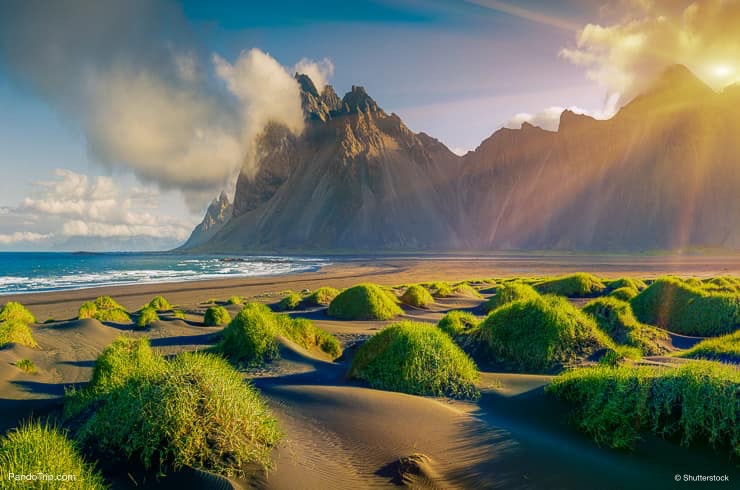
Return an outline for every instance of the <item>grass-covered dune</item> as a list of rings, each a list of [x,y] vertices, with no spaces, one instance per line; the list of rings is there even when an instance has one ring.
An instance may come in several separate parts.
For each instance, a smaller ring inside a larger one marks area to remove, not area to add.
[[[732,332],[740,327],[740,295],[726,292],[710,292],[673,277],[667,277],[657,280],[630,301],[636,317],[642,322],[660,327],[679,334],[703,336],[715,336]]]
[[[46,490],[69,488],[84,490],[100,490],[107,488],[102,477],[90,463],[86,462],[80,454],[74,442],[58,429],[49,425],[42,425],[38,420],[20,426],[0,438],[0,466],[3,472],[2,488],[30,488]],[[74,475],[77,479],[73,482],[37,480],[32,482],[9,480],[8,474],[11,470],[16,475]]]
[[[602,297],[589,302],[582,310],[596,320],[597,325],[617,343],[639,348],[643,355],[658,355],[666,353],[668,350],[662,342],[669,340],[667,333],[656,328],[640,323],[634,316],[630,304],[613,297]]]
[[[613,348],[613,343],[609,337],[600,330],[593,319],[573,306],[564,298],[556,296],[544,296],[512,302],[496,309],[485,319],[475,334],[482,350],[492,361],[503,364],[513,369],[531,372],[549,372],[587,357],[602,349]]]
[[[444,332],[453,338],[462,335],[466,335],[473,331],[479,326],[481,319],[471,313],[457,310],[454,310],[449,312],[438,322],[437,327]]]
[[[227,301],[227,304],[236,305],[240,305],[244,303],[244,301],[242,297],[234,295],[234,296],[229,297]]]
[[[301,304],[303,299],[301,295],[297,293],[291,291],[284,297],[274,306],[277,311],[289,311],[297,309]]]
[[[639,291],[635,288],[630,287],[626,285],[625,287],[621,287],[614,290],[609,293],[609,296],[623,301],[629,301],[638,295]]]
[[[420,284],[427,289],[435,298],[444,298],[452,296],[454,294],[454,290],[448,282],[440,281],[436,281],[434,282],[424,283]]]
[[[547,387],[547,391],[574,404],[574,418],[581,429],[591,435],[598,444],[619,448],[633,448],[639,441],[642,434],[649,433],[677,440],[684,446],[707,441],[714,446],[720,446],[740,457],[740,398],[737,393],[740,382],[740,371],[734,367],[706,361],[694,361],[677,368],[660,368],[644,366],[630,367],[609,367],[601,366],[575,369],[559,376]]]
[[[578,273],[545,280],[536,284],[534,289],[543,294],[551,294],[569,297],[592,297],[601,294],[606,288],[605,284],[599,279],[591,274],[583,273]]]
[[[258,392],[241,378],[238,372],[224,360],[211,354],[183,353],[168,361],[150,349],[146,339],[119,338],[104,351],[96,363],[93,379],[85,389],[68,393],[65,403],[65,417],[74,429],[76,440],[94,454],[107,461],[135,461],[150,469],[159,470],[189,466],[227,475],[242,475],[247,464],[270,467],[270,453],[280,437],[276,422]]]
[[[204,314],[204,318],[203,322],[205,326],[216,326],[225,325],[231,322],[231,318],[229,313],[227,309],[222,306],[216,305],[208,307]]]
[[[402,302],[408,305],[419,308],[426,308],[434,303],[434,299],[428,290],[422,286],[418,285],[410,285],[400,298]]]
[[[26,324],[31,324],[36,323],[36,318],[27,308],[20,303],[16,302],[7,302],[0,310],[0,322],[4,322],[14,320],[22,322]]]
[[[458,398],[473,398],[478,395],[474,383],[478,377],[478,372],[474,362],[443,332],[432,324],[403,321],[390,326],[372,337],[361,346],[353,360],[349,377],[365,380],[373,388],[421,395],[444,396]]]
[[[125,323],[130,323],[131,320],[127,310],[121,305],[109,296],[101,296],[92,301],[85,302],[81,305],[78,312],[78,319],[94,318],[102,322]]]
[[[320,287],[308,295],[303,301],[306,306],[328,306],[340,293],[340,291],[331,287]]]
[[[462,282],[455,285],[453,291],[455,295],[470,298],[475,298],[477,299],[482,298],[482,295],[472,286],[467,282]]]
[[[729,276],[718,276],[702,280],[701,287],[706,290],[717,292],[721,292],[740,293],[740,278]]]
[[[740,364],[740,329],[733,333],[718,337],[704,340],[700,342],[690,349],[677,354],[681,357],[700,359],[705,359]]]
[[[276,317],[268,307],[262,304],[254,303],[249,303],[237,314],[223,331],[221,339],[216,349],[235,362],[250,365],[260,365],[268,361],[275,359],[279,356],[278,345],[276,339],[278,328]]]
[[[307,319],[293,319],[286,315],[275,314],[266,305],[255,303],[249,303],[240,311],[223,331],[221,340],[216,347],[217,351],[223,354],[236,363],[254,366],[279,358],[278,336],[283,336],[305,348],[316,347],[333,358],[341,356],[341,347],[335,337],[317,327]]]
[[[160,311],[168,311],[172,309],[172,306],[166,298],[160,295],[155,297],[149,302],[148,306],[154,309],[159,312]]]
[[[538,298],[541,295],[531,286],[521,282],[507,282],[498,287],[495,295],[486,301],[482,306],[483,311],[489,312],[499,307],[512,302],[521,300]]]
[[[27,324],[20,320],[9,320],[2,323],[0,323],[0,349],[10,344],[16,344],[34,348],[39,347],[34,337],[31,329]]]
[[[148,327],[159,320],[158,312],[156,308],[150,305],[146,305],[139,311],[136,326],[139,329],[143,329]]]
[[[338,340],[334,336],[319,328],[311,321],[303,318],[297,318],[293,319],[286,315],[278,315],[277,319],[278,333],[282,335],[303,347],[309,349],[316,347],[334,359],[338,358],[342,354],[342,350]]]
[[[342,291],[331,303],[328,309],[329,316],[345,320],[387,320],[403,313],[393,296],[375,284],[363,283]]]
[[[604,282],[608,289],[612,291],[623,288],[628,288],[640,291],[644,290],[648,286],[643,280],[634,278],[624,277]]]

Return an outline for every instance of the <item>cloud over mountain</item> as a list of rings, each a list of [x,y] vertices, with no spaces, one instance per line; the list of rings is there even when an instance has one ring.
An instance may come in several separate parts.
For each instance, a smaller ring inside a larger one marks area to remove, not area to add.
[[[251,141],[271,119],[300,131],[300,99],[297,85],[290,72],[264,52],[254,49],[245,52],[232,63],[206,50],[176,4],[159,0],[122,2],[61,0],[56,2],[30,0],[11,4],[0,18],[0,61],[17,81],[29,87],[82,129],[91,159],[109,168],[134,172],[142,182],[151,182],[163,189],[180,189],[192,210],[199,210],[222,189],[234,181],[242,166],[252,160],[249,156]],[[303,58],[297,65],[327,79],[333,69],[330,61],[314,62]]]
[[[723,0],[629,0],[619,4],[628,8],[605,10],[607,22],[587,24],[578,35],[576,45],[562,50],[560,56],[586,68],[588,77],[600,83],[613,94],[619,94],[620,102],[625,103],[646,88],[645,84],[652,80],[668,66],[678,63],[688,67],[715,88],[720,88],[740,79],[740,21],[740,2]]]

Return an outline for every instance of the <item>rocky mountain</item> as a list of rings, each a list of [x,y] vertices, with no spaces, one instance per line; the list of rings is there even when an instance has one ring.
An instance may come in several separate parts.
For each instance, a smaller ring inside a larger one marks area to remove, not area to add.
[[[233,207],[228,197],[225,192],[221,192],[220,196],[212,201],[207,210],[203,220],[200,224],[196,226],[188,240],[181,248],[188,249],[201,246],[208,242],[224,225],[232,217]]]
[[[673,250],[699,246],[740,249],[740,87],[731,87],[717,94],[681,65],[666,70],[650,89],[622,108],[611,120],[601,121],[567,111],[562,114],[558,132],[550,132],[525,123],[519,130],[500,129],[464,157],[456,156],[440,142],[424,134],[412,133],[395,114],[386,114],[362,87],[354,87],[340,100],[329,85],[320,93],[307,76],[298,76],[308,128],[298,138],[279,126],[268,127],[259,141],[259,170],[255,176],[240,175],[236,190],[233,217],[208,240],[188,248],[219,251],[540,250],[599,250],[610,251]]]

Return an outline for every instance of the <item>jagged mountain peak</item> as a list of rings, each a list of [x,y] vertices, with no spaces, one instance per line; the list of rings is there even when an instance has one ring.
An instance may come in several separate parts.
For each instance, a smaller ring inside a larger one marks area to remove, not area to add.
[[[589,115],[580,114],[566,108],[561,114],[559,122],[558,132],[562,132],[572,130],[575,128],[581,128],[592,124],[597,120]]]
[[[298,82],[302,92],[304,92],[314,96],[315,97],[319,97],[319,92],[312,80],[307,74],[295,73],[295,78],[297,82]]]
[[[364,87],[352,85],[351,91],[346,93],[342,100],[342,111],[350,114],[361,112],[380,112],[382,111],[378,105],[372,97],[370,97]]]
[[[230,201],[226,192],[226,191],[222,190],[218,197],[212,202],[212,204],[223,203],[229,204],[231,202]]]
[[[233,206],[225,191],[221,191],[218,197],[211,202],[207,210],[201,223],[196,226],[188,240],[181,248],[190,248],[198,246],[206,242],[216,234],[229,220],[232,216]]]
[[[305,110],[315,118],[300,136],[274,129],[261,138],[258,154],[259,169],[254,178],[239,177],[230,220],[209,241],[190,249],[213,251],[366,250],[612,250],[616,251],[671,250],[697,246],[740,249],[740,205],[736,156],[740,151],[736,136],[740,123],[734,102],[740,87],[730,87],[721,94],[712,91],[684,67],[671,67],[642,95],[609,120],[599,120],[567,110],[560,115],[560,130],[554,133],[525,122],[520,129],[500,129],[463,157],[452,154],[443,144],[426,134],[411,132],[397,115],[384,113],[363,87],[355,86],[341,100],[329,85],[319,93],[308,77],[300,79]]]
[[[677,64],[668,67],[649,85],[647,89],[622,108],[619,115],[635,115],[641,118],[651,113],[664,115],[668,115],[702,103],[718,94],[701,80],[686,66]]]

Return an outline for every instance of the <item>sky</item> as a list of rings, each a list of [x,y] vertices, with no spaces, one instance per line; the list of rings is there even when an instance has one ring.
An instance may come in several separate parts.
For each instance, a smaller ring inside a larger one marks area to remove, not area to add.
[[[717,90],[737,80],[735,60],[740,59],[740,1],[730,0],[517,0],[354,0],[326,0],[273,2],[133,0],[126,1],[0,0],[0,250],[170,248],[185,240],[219,190],[233,191],[235,177],[242,168],[255,172],[251,142],[268,121],[279,121],[298,134],[303,125],[294,71],[307,71],[318,84],[330,83],[340,95],[359,84],[388,112],[396,112],[413,131],[429,133],[458,153],[469,151],[502,126],[517,127],[525,120],[554,131],[564,107],[604,119],[641,91],[665,66],[682,62]]]

